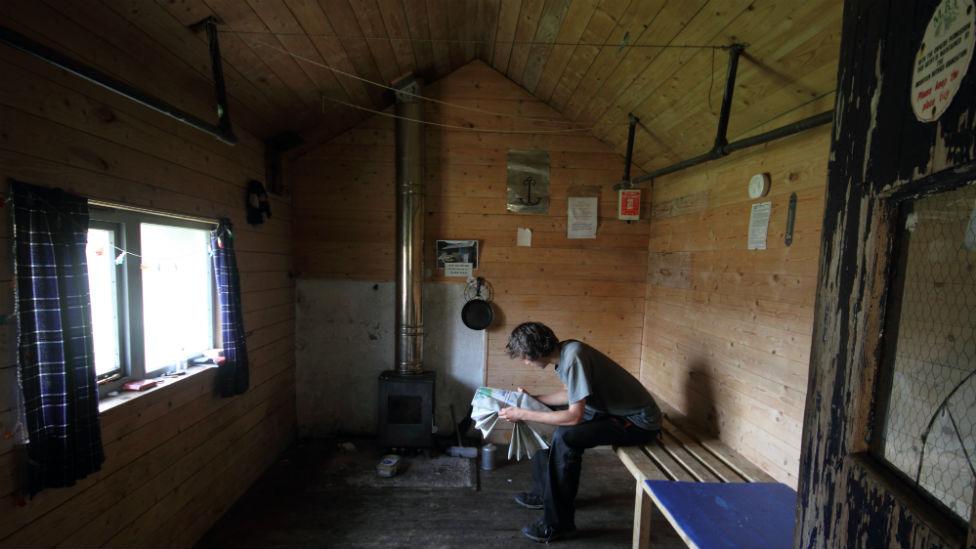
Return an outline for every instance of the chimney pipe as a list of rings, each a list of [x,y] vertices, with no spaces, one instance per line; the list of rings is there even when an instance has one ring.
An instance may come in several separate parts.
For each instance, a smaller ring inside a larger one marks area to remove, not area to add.
[[[423,373],[423,326],[422,303],[425,175],[424,170],[424,128],[422,123],[403,119],[423,120],[425,107],[419,98],[401,93],[420,94],[420,85],[418,79],[410,78],[395,85],[398,90],[396,94],[395,113],[399,118],[395,119],[396,149],[397,224],[396,257],[396,294],[397,298],[396,321],[396,369],[400,375],[414,375]]]

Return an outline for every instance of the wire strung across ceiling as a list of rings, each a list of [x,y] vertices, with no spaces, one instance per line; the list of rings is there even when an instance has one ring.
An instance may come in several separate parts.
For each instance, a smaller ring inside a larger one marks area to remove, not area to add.
[[[728,49],[728,45],[680,44],[643,44],[616,42],[576,42],[521,40],[442,39],[426,38],[329,34],[321,33],[254,31],[219,29],[222,34],[247,35],[258,35],[280,37],[293,37],[297,36],[336,39],[337,40],[358,40],[400,42],[410,42],[440,44],[482,44],[486,45],[497,44],[510,44],[514,46],[532,46],[536,45],[547,46],[592,47],[611,47],[621,49],[712,49],[724,50]]]
[[[537,123],[562,124],[572,124],[572,122],[546,118],[524,116],[491,111],[469,106],[456,104],[425,96],[404,91],[353,74],[261,41],[255,41],[254,43],[308,63],[363,82],[404,95],[427,101],[444,106],[495,116],[527,120]],[[584,132],[590,132],[594,127],[576,127],[555,129],[549,128],[525,129],[490,129],[457,125],[446,124],[402,117],[394,114],[373,109],[330,96],[322,91],[321,96],[323,102],[327,100],[348,107],[382,116],[407,120],[433,126],[479,133],[538,134],[554,134]]]

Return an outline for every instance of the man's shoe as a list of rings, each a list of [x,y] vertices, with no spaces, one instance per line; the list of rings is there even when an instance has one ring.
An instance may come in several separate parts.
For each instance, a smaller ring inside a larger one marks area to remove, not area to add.
[[[544,501],[542,497],[530,492],[523,492],[518,494],[513,498],[517,504],[527,509],[540,510],[544,508]]]
[[[541,520],[521,528],[521,532],[523,536],[533,541],[541,543],[549,543],[561,539],[565,539],[571,537],[576,533],[576,529],[572,527],[568,528],[557,528],[546,524]]]

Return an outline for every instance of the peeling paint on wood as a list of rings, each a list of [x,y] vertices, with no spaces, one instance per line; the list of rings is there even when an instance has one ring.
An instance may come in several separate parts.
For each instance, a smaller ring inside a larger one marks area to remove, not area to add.
[[[912,113],[909,92],[915,51],[938,0],[850,0],[845,6],[835,123],[829,169],[811,366],[804,424],[795,546],[807,548],[858,547],[898,547],[911,548],[957,546],[975,543],[972,525],[966,531],[937,513],[895,477],[876,469],[865,453],[876,396],[887,266],[891,250],[890,221],[899,199],[947,189],[976,178],[976,79],[971,75],[964,79],[953,103],[937,122],[920,123]]]

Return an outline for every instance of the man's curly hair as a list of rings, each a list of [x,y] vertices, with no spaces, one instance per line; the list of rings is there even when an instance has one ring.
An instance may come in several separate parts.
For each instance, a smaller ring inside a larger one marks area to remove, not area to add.
[[[544,324],[536,322],[527,322],[519,325],[513,330],[505,347],[510,358],[535,360],[549,356],[559,348],[559,341],[552,330]]]

